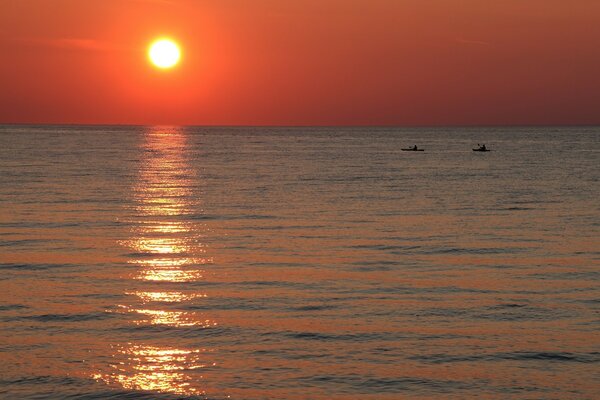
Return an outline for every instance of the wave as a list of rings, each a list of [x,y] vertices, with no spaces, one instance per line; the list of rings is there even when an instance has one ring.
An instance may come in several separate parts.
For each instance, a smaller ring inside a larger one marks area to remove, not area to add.
[[[0,394],[15,394],[9,398],[28,400],[37,400],[41,399],[52,400],[121,400],[125,399],[138,400],[224,400],[228,396],[199,396],[161,393],[153,391],[129,390],[128,389],[107,387],[104,383],[99,383],[94,380],[69,376],[55,376],[42,375],[38,376],[21,376],[10,379],[6,378],[0,378]]]
[[[437,364],[443,363],[493,361],[508,361],[512,360],[521,361],[540,361],[584,363],[600,363],[600,352],[579,353],[561,352],[546,352],[523,351],[519,352],[498,353],[475,355],[461,355],[435,354],[407,357],[410,359]]]
[[[17,270],[44,270],[64,268],[72,268],[77,267],[80,265],[73,264],[69,264],[65,263],[61,264],[30,263],[0,263],[0,269]]]

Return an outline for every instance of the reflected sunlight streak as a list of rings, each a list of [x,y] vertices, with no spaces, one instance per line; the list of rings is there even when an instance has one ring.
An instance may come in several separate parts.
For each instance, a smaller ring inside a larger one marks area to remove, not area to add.
[[[213,258],[200,256],[206,253],[205,244],[197,242],[204,235],[194,223],[181,221],[182,216],[193,213],[197,202],[191,188],[194,181],[185,150],[187,139],[184,130],[153,128],[146,134],[138,182],[134,190],[135,208],[131,238],[120,242],[122,246],[131,250],[127,263],[137,266],[138,270],[130,277],[133,281],[172,285],[202,280],[205,272],[197,266],[212,264]],[[173,393],[183,395],[203,395],[204,391],[198,388],[198,375],[193,379],[186,371],[207,367],[199,359],[207,350],[187,350],[128,343],[127,348],[121,348],[112,356],[121,360],[110,365],[117,371],[107,374],[94,373],[93,378],[109,384],[117,384],[126,389]],[[197,298],[207,297],[206,294],[184,292],[177,290],[162,291],[154,286],[152,290],[137,289],[125,293],[138,300],[137,304],[117,305],[118,312],[137,314],[138,318],[131,322],[137,326],[162,325],[178,328],[198,327],[203,328],[215,327],[217,323],[193,312],[166,309],[168,303],[173,307]]]
[[[185,294],[181,292],[146,292],[138,291],[136,292],[128,292],[125,294],[138,296],[144,303],[157,302],[164,302],[173,303],[187,301],[191,300],[195,298],[204,298],[208,296],[205,294]]]
[[[133,278],[139,280],[159,282],[167,282],[180,283],[197,281],[203,277],[203,271],[199,270],[186,270],[186,271],[179,269],[156,269],[145,269],[139,272],[139,275]]]
[[[202,395],[206,392],[190,385],[191,377],[184,371],[188,371],[210,367],[215,367],[215,363],[202,362],[201,357],[208,352],[206,349],[186,350],[174,348],[147,346],[141,346],[128,344],[128,347],[118,349],[115,362],[112,366],[116,371],[111,374],[94,374],[93,378],[99,381],[103,381],[108,384],[117,383],[125,389],[151,391],[184,395]],[[120,360],[124,357],[124,361]]]

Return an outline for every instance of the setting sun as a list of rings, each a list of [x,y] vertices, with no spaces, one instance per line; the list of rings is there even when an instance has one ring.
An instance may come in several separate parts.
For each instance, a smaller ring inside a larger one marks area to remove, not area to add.
[[[152,43],[148,51],[148,56],[150,60],[156,67],[164,69],[170,68],[178,64],[181,55],[179,47],[175,42],[169,39],[161,39]]]

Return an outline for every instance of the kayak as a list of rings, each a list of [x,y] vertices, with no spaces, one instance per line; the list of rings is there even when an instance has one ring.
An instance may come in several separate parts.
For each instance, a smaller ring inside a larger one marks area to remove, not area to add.
[[[479,152],[488,152],[492,150],[487,149],[472,149],[472,151]]]
[[[405,148],[400,149],[403,151],[424,151],[424,149],[419,149]]]

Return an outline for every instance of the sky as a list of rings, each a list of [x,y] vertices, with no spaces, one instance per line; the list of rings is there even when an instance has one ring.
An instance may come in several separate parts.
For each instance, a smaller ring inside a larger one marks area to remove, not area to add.
[[[138,124],[195,125],[392,125],[401,126],[478,125],[600,125],[600,0],[135,0],[0,0],[0,123]],[[146,53],[150,42],[165,35],[179,42],[183,54],[180,64],[170,70],[160,70],[150,65]]]

